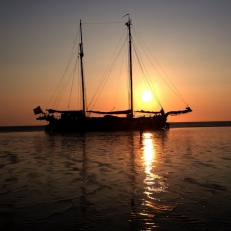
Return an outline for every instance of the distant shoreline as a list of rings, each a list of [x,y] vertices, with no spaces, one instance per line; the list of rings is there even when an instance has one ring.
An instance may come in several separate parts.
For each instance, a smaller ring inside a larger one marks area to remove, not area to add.
[[[170,127],[175,128],[193,127],[224,127],[231,126],[231,121],[206,121],[202,122],[170,122]]]
[[[226,127],[231,126],[231,121],[207,121],[203,122],[170,122],[170,128],[179,128],[196,127]],[[11,132],[29,132],[44,131],[44,125],[32,125],[30,126],[0,126],[0,133]]]
[[[28,125],[30,126],[0,126],[0,133],[9,132],[29,132],[40,131],[44,131],[44,125],[33,125],[35,126],[31,125],[32,126]]]

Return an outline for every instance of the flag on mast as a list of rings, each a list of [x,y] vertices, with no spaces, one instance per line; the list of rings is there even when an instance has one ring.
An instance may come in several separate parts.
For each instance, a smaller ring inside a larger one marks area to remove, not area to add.
[[[39,106],[34,109],[33,110],[35,115],[38,114],[43,113],[43,112],[40,106]]]

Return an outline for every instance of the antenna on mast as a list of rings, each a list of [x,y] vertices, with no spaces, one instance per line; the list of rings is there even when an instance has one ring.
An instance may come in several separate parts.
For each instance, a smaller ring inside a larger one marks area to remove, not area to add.
[[[127,14],[122,17],[123,18],[128,15],[129,17],[129,14]]]

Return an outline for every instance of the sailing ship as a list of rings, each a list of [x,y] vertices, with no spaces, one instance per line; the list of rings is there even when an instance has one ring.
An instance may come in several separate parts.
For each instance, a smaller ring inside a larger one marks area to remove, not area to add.
[[[80,35],[79,54],[80,60],[81,80],[82,106],[81,110],[65,110],[47,109],[45,114],[39,106],[33,110],[35,115],[39,114],[40,116],[36,120],[44,120],[49,123],[45,126],[45,132],[77,132],[100,131],[130,131],[134,130],[143,131],[159,130],[168,127],[167,119],[169,115],[174,115],[185,114],[191,112],[191,108],[187,105],[186,110],[180,110],[165,112],[162,106],[160,111],[148,111],[144,110],[134,111],[133,103],[133,89],[132,56],[132,49],[131,20],[128,13],[128,21],[124,24],[127,26],[128,36],[129,69],[130,93],[130,103],[129,108],[125,110],[115,111],[100,111],[86,110],[85,90],[85,86],[83,66],[83,58],[84,54],[83,51],[82,28],[82,24],[80,19]],[[92,113],[104,115],[100,117],[95,117],[87,116],[87,114]],[[141,116],[134,116],[134,112],[143,114]],[[150,116],[142,116],[147,113]]]

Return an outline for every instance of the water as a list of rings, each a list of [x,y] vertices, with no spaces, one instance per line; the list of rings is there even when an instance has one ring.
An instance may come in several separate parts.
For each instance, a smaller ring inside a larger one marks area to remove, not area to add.
[[[59,135],[48,135],[41,131],[27,132],[10,132],[0,133],[0,230],[124,230],[229,230],[231,223],[230,219],[231,211],[231,145],[230,141],[231,133],[231,127],[188,127],[186,128],[173,128],[167,131],[144,133],[141,138],[139,132],[96,133]]]

